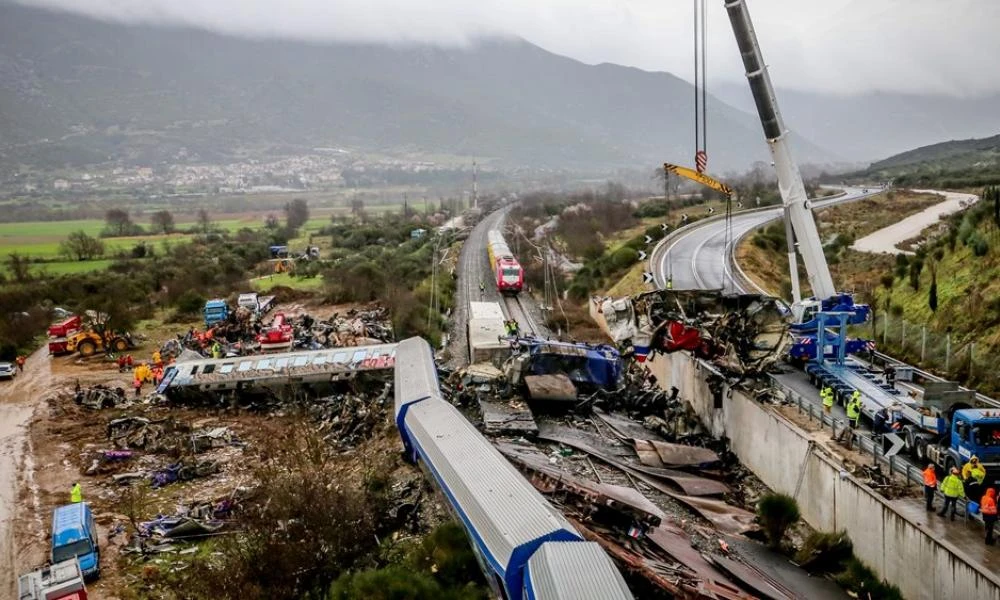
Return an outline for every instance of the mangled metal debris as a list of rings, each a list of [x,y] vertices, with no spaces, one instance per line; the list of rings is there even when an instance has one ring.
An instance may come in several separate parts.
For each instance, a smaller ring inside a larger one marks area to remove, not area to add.
[[[352,309],[343,314],[336,313],[327,320],[319,320],[308,314],[301,314],[292,318],[280,315],[282,324],[287,324],[291,331],[291,338],[286,345],[287,350],[318,350],[337,347],[350,347],[391,343],[395,338],[389,313],[384,307],[377,304],[365,309]],[[184,352],[193,352],[195,357],[204,358],[219,354],[223,357],[247,356],[260,352],[262,335],[271,324],[260,321],[247,307],[238,307],[224,320],[205,330],[192,329],[163,344],[160,349],[160,355],[165,362],[171,359],[184,360]],[[213,352],[217,343],[221,348],[221,352]]]
[[[78,389],[74,395],[74,401],[78,404],[91,409],[99,409],[121,407],[125,407],[131,403],[123,387],[112,387],[104,385],[95,385],[84,389]]]
[[[649,353],[668,353],[685,350],[700,358],[710,361],[727,374],[739,378],[752,377],[770,370],[781,357],[792,340],[787,333],[789,321],[783,305],[777,298],[756,294],[725,294],[719,291],[677,290],[657,290],[618,300],[604,299],[599,306],[610,333],[617,344],[642,361]]]

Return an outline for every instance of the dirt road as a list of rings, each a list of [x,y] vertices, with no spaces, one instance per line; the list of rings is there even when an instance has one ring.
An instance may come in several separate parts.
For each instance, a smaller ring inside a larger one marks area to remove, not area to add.
[[[22,502],[31,502],[31,492],[22,498],[19,493],[21,489],[30,489],[33,478],[32,464],[28,442],[28,427],[35,409],[52,385],[52,379],[47,349],[43,347],[28,358],[25,371],[17,376],[13,382],[0,382],[0,461],[0,597],[16,597],[17,555],[15,528],[19,530],[39,528],[41,523],[18,521],[18,509]],[[21,486],[22,481],[26,483],[27,487]]]

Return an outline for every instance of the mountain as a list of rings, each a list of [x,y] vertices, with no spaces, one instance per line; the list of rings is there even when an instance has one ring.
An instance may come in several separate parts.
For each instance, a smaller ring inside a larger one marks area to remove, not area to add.
[[[926,146],[898,154],[872,164],[870,168],[874,170],[881,170],[917,167],[930,163],[949,169],[972,169],[991,166],[996,167],[1000,166],[1000,134],[989,138],[949,141]]]
[[[892,179],[898,186],[962,188],[977,187],[987,185],[1000,184],[1000,134],[989,138],[949,141],[922,147],[904,152],[874,163],[866,170],[850,177],[864,181],[882,181]]]
[[[1000,94],[985,97],[969,98],[878,92],[853,95],[820,94],[779,88],[776,93],[786,124],[810,140],[852,161],[866,163],[945,139],[961,139],[993,134],[1000,130]],[[746,85],[720,83],[710,88],[720,99],[742,110],[753,110],[753,100]]]
[[[669,73],[654,73],[608,64],[588,65],[546,51],[519,39],[490,39],[462,49],[236,38],[193,29],[123,25],[0,2],[0,165],[26,164],[46,167],[107,162],[154,165],[172,161],[218,162],[244,157],[300,153],[317,146],[347,148],[360,151],[430,156],[443,154],[492,158],[500,165],[592,169],[654,166],[666,160],[692,163],[693,87]],[[709,140],[710,170],[740,169],[769,155],[756,116],[709,98]],[[800,138],[796,145],[800,160],[830,162],[832,154]]]

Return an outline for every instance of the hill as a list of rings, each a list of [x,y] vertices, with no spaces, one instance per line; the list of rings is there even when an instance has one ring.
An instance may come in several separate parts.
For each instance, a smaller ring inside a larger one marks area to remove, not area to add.
[[[690,84],[668,73],[654,73],[609,64],[589,65],[548,52],[523,40],[491,39],[461,50],[421,46],[397,47],[347,43],[326,44],[228,37],[194,29],[122,25],[0,2],[0,165],[24,164],[51,167],[115,161],[132,164],[190,161],[208,162],[301,152],[317,146],[412,155],[480,156],[508,166],[565,167],[586,169],[659,164],[665,160],[691,162],[693,116]],[[716,171],[743,167],[768,157],[756,117],[713,98],[709,99],[711,168]],[[795,144],[801,160],[827,162],[831,154],[801,139]]]
[[[808,139],[837,154],[857,163],[866,163],[945,139],[963,139],[1000,131],[1000,95],[964,98],[930,94],[922,95],[880,91],[848,95],[826,94],[780,88],[776,91],[782,112],[788,124]],[[741,84],[720,84],[711,88],[722,100],[741,110],[753,110],[753,101],[745,85]]]
[[[875,163],[856,177],[869,180],[893,180],[898,186],[937,186],[951,188],[975,187],[1000,183],[1000,135],[987,138],[949,141],[922,147],[895,155]]]

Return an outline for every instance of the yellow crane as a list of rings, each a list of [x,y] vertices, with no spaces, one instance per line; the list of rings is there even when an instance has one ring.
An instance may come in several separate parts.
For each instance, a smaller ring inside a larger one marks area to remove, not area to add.
[[[696,182],[718,191],[726,196],[727,200],[732,198],[734,191],[731,187],[709,176],[689,168],[669,163],[664,163],[665,174],[672,173],[676,175]]]

